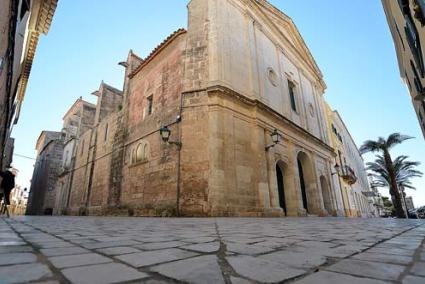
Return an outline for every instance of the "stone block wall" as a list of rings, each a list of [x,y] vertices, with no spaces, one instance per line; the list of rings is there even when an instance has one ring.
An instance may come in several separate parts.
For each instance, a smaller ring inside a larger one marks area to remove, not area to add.
[[[163,48],[160,54],[156,55],[140,72],[131,76],[128,85],[128,112],[123,123],[127,129],[124,140],[124,149],[122,155],[122,167],[121,176],[117,173],[117,178],[121,177],[120,185],[120,205],[130,210],[131,214],[144,215],[170,214],[175,214],[176,206],[178,159],[178,149],[173,145],[168,145],[162,141],[159,132],[161,126],[169,125],[172,132],[170,140],[179,141],[179,126],[175,123],[180,113],[180,98],[182,90],[183,58],[183,53],[185,45],[185,34],[181,34],[168,45]],[[138,147],[143,147],[145,155],[143,159],[134,162],[133,157],[137,151]],[[152,110],[149,114],[148,98],[152,98]]]
[[[39,138],[37,146],[38,154],[33,174],[29,196],[27,210],[27,214],[32,215],[37,215],[52,214],[56,205],[56,198],[57,193],[56,186],[58,179],[59,171],[61,167],[63,151],[63,140],[62,133],[58,132],[53,132],[43,131]]]
[[[72,214],[78,214],[81,207],[85,207],[86,197],[87,184],[87,180],[89,173],[89,152],[90,154],[89,147],[93,130],[88,130],[83,134],[79,137],[79,141],[78,146],[75,153],[75,164],[73,172],[71,193],[69,207],[69,212]]]
[[[97,132],[96,151],[93,166],[94,166],[90,191],[90,195],[89,208],[91,211],[100,210],[100,207],[107,205],[108,193],[109,189],[111,186],[110,182],[111,162],[114,136],[117,129],[117,118],[120,113],[113,113],[107,117],[96,127],[95,131]]]

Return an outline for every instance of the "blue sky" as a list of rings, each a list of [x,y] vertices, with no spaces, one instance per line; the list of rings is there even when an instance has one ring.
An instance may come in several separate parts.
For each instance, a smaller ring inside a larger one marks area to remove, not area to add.
[[[15,153],[35,157],[35,143],[42,130],[61,130],[62,116],[78,97],[94,102],[96,98],[89,94],[97,89],[101,80],[122,89],[124,69],[116,64],[125,59],[130,48],[143,57],[172,32],[178,28],[187,26],[187,0],[113,0],[60,0],[49,35],[41,38],[33,67],[19,124],[15,127],[13,135],[16,139]],[[393,44],[380,0],[343,1],[339,0],[272,0],[271,2],[294,20],[323,73],[327,84],[326,98],[333,108],[338,110],[358,145],[365,140],[388,135],[394,131],[417,137],[394,148],[393,156],[404,154],[423,163],[420,168],[425,173],[425,143],[406,89],[400,78]],[[29,187],[34,161],[14,156],[14,164],[20,171],[18,181],[21,185]],[[425,178],[413,180],[418,190],[408,192],[414,199],[415,205],[425,205]],[[374,157],[367,154],[366,160]]]

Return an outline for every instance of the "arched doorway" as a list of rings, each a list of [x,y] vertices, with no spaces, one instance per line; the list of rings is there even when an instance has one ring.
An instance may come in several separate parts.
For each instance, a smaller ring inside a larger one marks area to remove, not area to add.
[[[279,164],[278,162],[276,165],[276,171],[277,183],[278,191],[279,207],[283,209],[285,216],[287,215],[287,211],[285,195],[284,173],[283,170]]]
[[[332,214],[332,209],[333,211],[331,197],[330,192],[329,185],[326,178],[323,175],[320,177],[320,181],[322,194],[324,205],[325,208],[329,214]]]
[[[308,214],[320,214],[320,201],[317,184],[315,176],[315,172],[313,164],[309,156],[304,152],[299,152],[297,158],[298,169],[300,185],[300,189],[302,200],[302,205]]]
[[[308,204],[307,197],[305,180],[304,175],[304,171],[302,163],[299,158],[297,161],[298,163],[298,168],[300,183],[300,187],[302,199],[303,208],[309,213],[308,210]]]

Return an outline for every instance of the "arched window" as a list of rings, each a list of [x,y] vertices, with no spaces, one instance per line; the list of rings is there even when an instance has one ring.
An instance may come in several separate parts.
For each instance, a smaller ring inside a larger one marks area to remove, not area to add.
[[[136,162],[136,149],[133,149],[131,152],[131,164],[137,163]]]
[[[136,149],[136,162],[139,162],[143,160],[143,146],[142,144],[138,144],[137,148]]]
[[[143,149],[143,160],[147,160],[148,158],[148,152],[149,152],[148,148],[148,144],[146,143],[145,142]]]
[[[140,162],[147,161],[149,156],[149,144],[145,142],[143,142],[136,144],[131,153],[131,164],[139,163]]]

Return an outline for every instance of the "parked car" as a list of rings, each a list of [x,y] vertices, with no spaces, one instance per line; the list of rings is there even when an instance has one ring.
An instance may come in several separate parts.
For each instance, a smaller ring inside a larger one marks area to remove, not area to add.
[[[418,216],[417,209],[411,209],[409,210],[408,211],[408,218],[411,219],[418,219]]]
[[[417,209],[416,210],[417,215],[419,219],[425,219],[425,206],[421,206],[423,207],[420,207]]]

